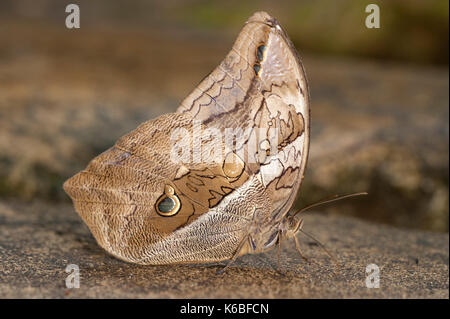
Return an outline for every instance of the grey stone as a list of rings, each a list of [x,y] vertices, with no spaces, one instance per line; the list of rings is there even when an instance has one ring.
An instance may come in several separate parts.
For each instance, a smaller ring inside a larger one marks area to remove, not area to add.
[[[277,271],[276,251],[255,255],[241,256],[223,275],[216,274],[226,263],[195,265],[143,266],[126,263],[108,255],[96,242],[70,204],[49,204],[37,201],[29,204],[1,200],[0,208],[0,298],[449,298],[449,234],[405,230],[359,221],[350,217],[326,216],[310,212],[305,215],[305,230],[322,242],[338,262],[338,267],[314,241],[305,236],[299,236],[303,252],[308,258],[308,262],[301,260],[292,242],[283,242],[281,258],[281,273]],[[78,264],[80,272],[80,288],[68,289],[65,284],[68,274],[64,271],[69,264]],[[366,278],[366,266],[375,263],[380,269],[380,288],[367,288],[365,284]]]

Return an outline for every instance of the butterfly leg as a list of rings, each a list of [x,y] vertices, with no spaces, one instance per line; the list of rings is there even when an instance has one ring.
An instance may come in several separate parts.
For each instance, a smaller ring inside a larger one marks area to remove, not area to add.
[[[297,237],[295,235],[294,238],[296,249],[301,257],[303,259],[307,262],[309,261],[308,258],[306,258],[303,254],[301,249],[300,248],[299,242]]]
[[[226,266],[217,272],[217,274],[221,274],[225,272],[225,270],[229,268],[231,264],[235,262],[241,251],[247,241],[251,242],[251,240],[250,231],[249,231],[246,236],[245,235],[239,244],[238,247],[230,260]],[[263,209],[260,207],[255,207],[253,213],[251,224],[250,226],[254,224],[255,220],[256,212],[259,209]]]
[[[221,274],[225,272],[226,268],[227,270],[231,264],[235,262],[246,242],[246,241],[250,239],[250,235],[246,235],[241,241],[238,247],[230,260],[226,266],[220,270],[217,271],[217,274]]]
[[[281,240],[282,242],[281,230],[279,230],[278,233],[278,237],[277,254],[277,271],[281,274],[285,275],[285,273],[281,268]]]

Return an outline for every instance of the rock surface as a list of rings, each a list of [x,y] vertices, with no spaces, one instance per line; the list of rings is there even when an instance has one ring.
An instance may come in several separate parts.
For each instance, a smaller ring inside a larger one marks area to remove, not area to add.
[[[302,261],[296,252],[294,242],[284,242],[281,258],[281,268],[284,274],[277,272],[276,252],[241,257],[222,276],[215,273],[225,264],[193,265],[144,266],[125,263],[110,256],[98,246],[86,227],[69,204],[51,205],[36,201],[31,204],[0,201],[0,292],[0,298],[449,298],[449,238],[447,234],[408,231],[359,221],[348,217],[327,216],[312,214],[305,216],[305,230],[323,242],[341,266],[336,266],[314,241],[304,236],[300,237],[301,246],[309,262]],[[65,283],[68,274],[64,271],[69,264],[78,264],[80,272],[80,289],[67,289]],[[380,288],[366,289],[366,266],[370,264],[377,264],[380,272]]]

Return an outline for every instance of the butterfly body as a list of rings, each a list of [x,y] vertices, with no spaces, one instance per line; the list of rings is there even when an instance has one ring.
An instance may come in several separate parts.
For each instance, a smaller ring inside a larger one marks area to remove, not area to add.
[[[166,114],[142,124],[135,130],[120,138],[114,146],[91,161],[87,168],[67,181],[63,187],[73,200],[75,208],[90,229],[99,244],[111,254],[126,261],[143,264],[199,263],[226,260],[238,255],[261,252],[273,247],[292,225],[287,217],[301,183],[306,165],[309,145],[309,99],[306,78],[296,50],[276,20],[263,12],[257,12],[248,20],[228,55],[194,90],[181,104],[175,113]],[[199,139],[198,132],[203,134]]]

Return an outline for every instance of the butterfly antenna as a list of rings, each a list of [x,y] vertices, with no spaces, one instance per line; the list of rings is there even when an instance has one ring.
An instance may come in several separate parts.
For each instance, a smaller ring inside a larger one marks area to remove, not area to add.
[[[308,233],[301,229],[298,230],[300,231],[308,237],[316,242],[326,253],[339,269],[340,267],[340,265],[334,257],[322,243],[312,235]]]
[[[355,193],[343,195],[335,195],[331,198],[324,199],[319,201],[313,204],[311,204],[301,209],[292,215],[295,216],[312,208],[315,207],[333,202],[344,199],[363,195],[368,195],[368,193],[366,192],[358,192],[360,193]]]

